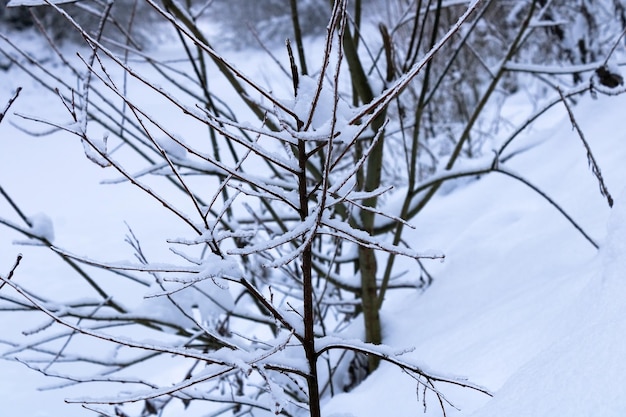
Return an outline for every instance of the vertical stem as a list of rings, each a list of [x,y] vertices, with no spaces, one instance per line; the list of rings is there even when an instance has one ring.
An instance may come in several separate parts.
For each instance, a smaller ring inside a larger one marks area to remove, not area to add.
[[[363,312],[365,331],[365,341],[370,343],[377,344],[382,343],[382,329],[380,321],[376,278],[377,266],[374,250],[370,248],[361,247],[359,250],[359,263],[361,278],[361,300]],[[375,371],[381,361],[378,357],[370,355],[368,358],[368,368],[369,372]]]
[[[302,263],[304,318],[304,332],[303,347],[309,367],[309,374],[307,377],[307,382],[309,398],[310,417],[321,417],[321,412],[317,365],[317,356],[315,348],[315,336],[314,332],[315,314],[313,283],[312,268],[313,268],[312,257],[312,241],[311,239],[304,249],[302,256]],[[306,176],[307,168],[307,154],[304,140],[298,141],[298,155],[300,171],[298,177],[298,185],[300,208],[300,217],[302,221],[305,221],[309,214],[308,203],[307,180]]]
[[[301,27],[299,21],[299,13],[297,7],[297,0],[290,0],[291,14],[298,54],[301,70],[303,75],[307,75],[308,71],[306,63],[304,47],[303,45]]]
[[[382,343],[382,328],[380,320],[377,287],[377,276],[378,268],[374,249],[360,245],[358,252],[359,256],[359,267],[361,282],[361,295],[365,332],[365,341],[369,343],[378,344]],[[372,191],[380,186],[384,151],[384,137],[381,137],[368,158],[365,176],[365,181],[362,187],[364,191]],[[372,235],[374,234],[374,224],[375,214],[367,210],[360,210],[361,229]],[[368,360],[368,369],[371,373],[378,367],[380,360],[377,356],[369,355]],[[363,201],[364,206],[373,208],[377,206],[377,197],[371,197]],[[371,127],[381,129],[382,116],[374,120]]]
[[[378,306],[377,283],[377,264],[374,249],[359,246],[359,270],[361,278],[361,299],[365,331],[365,341],[371,343],[378,344],[382,343],[382,333]],[[347,27],[343,27],[343,39],[342,43],[352,82],[353,89],[362,103],[369,103],[373,100],[374,94],[358,53],[357,46],[358,32],[352,35]],[[369,156],[364,175],[356,175],[362,180],[358,187],[365,191],[372,191],[380,186],[384,145],[384,137],[381,137]],[[366,210],[360,210],[360,221],[356,224],[365,231],[373,235],[374,223],[374,214]],[[372,121],[371,127],[375,134],[382,128],[386,116],[384,112]],[[380,361],[379,358],[370,355],[368,359],[368,368],[370,372],[376,369]],[[377,207],[377,197],[364,200],[363,204],[368,207]],[[355,5],[360,9],[360,2]],[[358,9],[354,13],[361,13]]]

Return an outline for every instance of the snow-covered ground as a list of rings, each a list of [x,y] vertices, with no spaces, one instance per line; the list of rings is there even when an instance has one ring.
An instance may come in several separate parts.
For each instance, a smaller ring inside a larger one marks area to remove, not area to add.
[[[586,96],[573,110],[601,166],[606,182],[616,201],[613,209],[609,210],[587,165],[585,152],[563,108],[549,114],[554,127],[534,131],[520,141],[539,142],[534,148],[510,161],[510,165],[557,201],[601,247],[598,251],[584,238],[548,203],[524,185],[511,179],[494,174],[459,188],[433,202],[417,224],[415,240],[443,249],[447,260],[436,268],[436,280],[427,292],[399,296],[385,308],[386,343],[397,346],[415,346],[416,350],[409,355],[432,369],[462,376],[487,387],[495,394],[493,400],[465,392],[456,392],[447,398],[462,410],[448,415],[470,415],[478,417],[551,416],[622,416],[626,411],[624,346],[626,302],[625,260],[626,180],[626,134],[619,129],[621,109],[626,103],[625,97],[592,99]],[[410,377],[399,378],[393,370],[384,367],[353,392],[333,401],[326,409],[330,414],[415,416],[419,413],[420,404]],[[431,398],[426,415],[436,415],[439,411]]]
[[[493,398],[467,390],[445,388],[445,395],[460,411],[447,407],[448,415],[484,417],[621,416],[626,415],[626,319],[626,165],[626,130],[622,129],[626,96],[592,98],[587,94],[572,108],[601,168],[605,181],[616,202],[610,210],[587,163],[586,153],[562,106],[558,106],[512,145],[512,149],[529,147],[506,164],[555,200],[601,247],[598,251],[545,199],[522,183],[497,173],[448,187],[433,200],[414,223],[417,229],[409,235],[417,248],[441,249],[447,260],[425,263],[436,279],[427,291],[389,293],[383,312],[385,345],[416,348],[405,357],[439,374],[464,376],[494,393]],[[111,260],[129,254],[125,247],[119,248],[126,232],[125,220],[147,243],[156,226],[161,236],[169,226],[175,236],[176,225],[156,223],[161,209],[131,187],[97,184],[107,175],[84,157],[81,145],[74,139],[60,133],[49,137],[31,137],[11,124],[26,125],[13,112],[45,115],[60,108],[49,95],[40,95],[36,84],[16,70],[0,74],[0,106],[4,104],[18,85],[25,89],[0,127],[0,183],[29,215],[44,212],[54,223],[55,241],[85,253],[103,253]],[[337,396],[324,407],[324,416],[346,417],[413,416],[423,414],[422,393],[410,377],[385,364],[352,392]],[[63,404],[63,397],[82,394],[80,390],[39,392],[34,389],[53,383],[19,364],[0,361],[0,402],[3,416],[72,417],[94,415],[80,407]],[[20,236],[2,227],[0,234],[0,274],[7,273],[19,252],[25,254],[15,279],[60,294],[75,291],[63,278],[68,271],[41,248],[12,246]],[[0,314],[3,338],[18,337],[21,330],[38,323],[13,314]],[[426,415],[440,415],[439,407],[431,393],[427,395]],[[0,199],[0,218],[16,219],[9,205]],[[504,111],[519,119],[519,105],[514,97]],[[254,66],[254,53],[245,53],[246,64]]]

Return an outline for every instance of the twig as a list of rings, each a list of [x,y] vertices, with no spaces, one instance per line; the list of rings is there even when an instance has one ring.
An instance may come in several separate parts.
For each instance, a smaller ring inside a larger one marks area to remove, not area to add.
[[[1,122],[11,106],[15,101],[19,95],[22,89],[22,87],[18,87],[14,94],[13,95],[9,100],[3,111],[0,114],[0,122]]]
[[[0,290],[3,288],[7,281],[8,282],[13,276],[15,271],[19,265],[23,257],[22,254],[18,254],[15,262],[9,273],[6,278],[3,279],[3,282],[0,283]]]
[[[197,359],[203,361],[208,364],[212,364],[226,366],[230,366],[230,362],[212,357],[204,353],[188,349],[143,343],[134,341],[134,340],[102,333],[76,325],[62,318],[48,309],[40,302],[30,295],[19,286],[5,278],[0,276],[0,280],[7,284],[11,287],[40,311],[56,322],[70,329],[91,337],[113,343],[117,345],[125,346],[156,353],[168,354],[185,358]]]
[[[505,150],[523,131],[534,123],[537,119],[545,114],[554,106],[559,103],[562,99],[557,97],[551,99],[544,105],[529,117],[514,131],[509,136],[502,144],[497,152],[500,163],[504,163],[515,155],[520,151],[515,151],[505,156],[502,156]],[[563,96],[567,97],[567,98],[583,94],[592,88],[590,84],[582,84],[566,92]]]
[[[389,355],[379,351],[379,346],[364,344],[360,346],[341,341],[334,343],[329,343],[317,351],[318,358],[325,352],[336,349],[352,351],[369,355],[373,355],[384,361],[388,362],[397,366],[406,372],[411,372],[424,378],[428,381],[432,381],[457,385],[464,388],[468,388],[490,396],[494,396],[487,388],[472,384],[462,379],[458,379],[433,375],[426,372],[418,366],[409,363],[401,360],[393,355]],[[430,390],[436,393],[438,392],[434,387],[429,386]]]
[[[607,65],[610,58],[613,54],[615,51],[617,47],[621,42],[622,38],[626,35],[626,27],[624,27],[624,28],[617,38],[615,40],[603,63],[604,67],[605,66]]]
[[[292,82],[293,86],[294,93],[294,97],[297,97],[298,93],[299,81],[299,77],[298,70],[293,53],[290,41],[287,38],[286,46],[290,64]],[[301,121],[297,121],[297,123],[301,124]]]
[[[0,193],[6,200],[9,204],[16,212],[21,219],[30,227],[32,227],[32,225],[30,221],[27,216],[23,213],[19,207],[3,188],[0,184]]]
[[[494,171],[501,173],[517,180],[523,183],[532,189],[539,194],[545,199],[563,215],[585,238],[594,248],[598,249],[599,245],[584,231],[580,225],[574,221],[572,217],[567,214],[561,206],[560,206],[551,198],[544,192],[524,178],[508,169],[504,168],[500,166],[501,167],[494,168]]]
[[[557,90],[566,109],[573,127],[575,129],[579,136],[587,153],[587,159],[593,174],[597,178],[601,195],[605,197],[609,206],[609,207],[613,207],[614,201],[604,181],[600,168],[595,159],[588,143],[581,129],[576,121],[575,117],[567,101],[563,95],[561,89],[557,87]]]

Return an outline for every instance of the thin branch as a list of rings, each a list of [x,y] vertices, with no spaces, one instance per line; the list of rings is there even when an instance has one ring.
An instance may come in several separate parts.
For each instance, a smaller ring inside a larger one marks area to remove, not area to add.
[[[0,112],[0,121],[1,123],[3,119],[12,105],[18,97],[21,91],[22,91],[22,87],[18,87],[15,92],[9,100],[6,105],[2,112]]]
[[[22,254],[18,254],[15,262],[13,266],[6,277],[7,278],[3,278],[3,282],[1,283],[0,284],[0,290],[3,288],[7,281],[8,282],[13,276],[15,271],[23,258]]]
[[[571,108],[562,93],[561,88],[556,88],[566,109],[573,127],[576,131],[587,153],[587,159],[593,174],[597,178],[601,195],[605,197],[610,208],[613,207],[614,201],[604,181],[600,168],[582,131],[576,120]]]
[[[32,227],[32,223],[31,222],[28,218],[21,210],[17,204],[15,202],[8,194],[0,184],[0,193],[14,210],[17,213],[20,218],[28,227]]]
[[[328,351],[337,349],[342,350],[346,350],[375,356],[382,360],[390,363],[406,371],[412,372],[430,381],[439,382],[455,385],[477,391],[492,397],[493,395],[487,388],[467,382],[465,379],[440,376],[429,373],[417,366],[401,360],[395,356],[381,351],[381,346],[364,343],[358,345],[345,342],[334,342],[326,344],[320,348],[317,352],[318,357]]]
[[[523,131],[534,123],[538,118],[547,113],[547,111],[562,100],[562,98],[558,96],[553,98],[544,105],[528,118],[513,132],[509,136],[502,144],[498,150],[497,153],[501,163],[505,162],[516,154],[514,153],[506,156],[502,156],[505,150]],[[561,94],[566,98],[567,98],[582,94],[588,91],[592,88],[591,84],[583,84]]]
[[[580,232],[583,236],[594,248],[598,249],[599,245],[590,237],[574,219],[565,212],[563,208],[559,205],[549,196],[538,188],[523,177],[517,174],[510,170],[501,166],[494,168],[494,171],[506,175],[519,181],[526,185],[534,191],[540,195],[554,207],[571,223],[574,228]]]
[[[82,334],[119,345],[145,350],[152,352],[164,353],[182,357],[201,360],[207,363],[228,366],[228,362],[214,358],[209,355],[201,353],[188,349],[177,348],[137,342],[131,339],[124,338],[93,331],[76,325],[60,317],[52,312],[42,304],[16,284],[0,276],[0,280],[7,284],[33,305],[40,311],[49,317],[54,321],[70,329],[78,332]]]

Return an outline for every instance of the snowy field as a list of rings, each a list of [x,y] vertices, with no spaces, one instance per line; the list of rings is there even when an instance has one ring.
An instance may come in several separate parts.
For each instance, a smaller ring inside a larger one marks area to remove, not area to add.
[[[503,417],[577,417],[626,415],[626,231],[626,131],[623,127],[626,96],[592,98],[586,94],[572,109],[598,163],[615,204],[610,210],[587,163],[586,152],[562,105],[558,105],[511,145],[509,152],[520,151],[506,164],[559,204],[599,247],[599,251],[542,196],[518,181],[498,173],[445,186],[414,223],[417,228],[409,235],[416,247],[443,250],[446,262],[431,261],[426,264],[435,281],[427,291],[391,292],[383,310],[385,344],[400,348],[416,348],[405,357],[439,374],[462,376],[492,391],[494,398],[459,388],[445,393],[458,410],[448,407],[448,416]],[[85,159],[81,144],[64,134],[33,138],[14,126],[42,129],[17,117],[14,113],[35,114],[52,118],[59,107],[53,96],[41,94],[36,84],[16,69],[0,74],[0,106],[20,87],[24,90],[0,127],[0,184],[31,215],[42,212],[53,221],[55,242],[83,253],[101,253],[108,259],[123,259],[129,252],[122,243],[129,224],[151,252],[151,236],[177,235],[179,225],[158,222],[161,209],[129,185],[99,185],[109,174]],[[441,415],[436,399],[428,393],[425,414],[421,396],[411,378],[384,364],[353,392],[336,396],[323,408],[326,417],[360,417]],[[77,389],[37,391],[55,383],[15,362],[0,361],[0,415],[14,417],[77,417],[94,415],[76,405],[65,405],[62,398],[90,394]],[[11,244],[20,237],[3,226],[0,233],[0,274],[7,274],[19,252],[25,256],[13,280],[60,294],[79,292],[64,279],[68,270],[43,249]],[[5,313],[0,315],[3,339],[19,339],[21,331],[37,325],[37,319]],[[503,112],[518,123],[530,111],[522,96],[509,99]],[[257,70],[257,51],[232,55],[242,69]],[[16,215],[5,201],[0,198],[0,217],[17,221]]]

